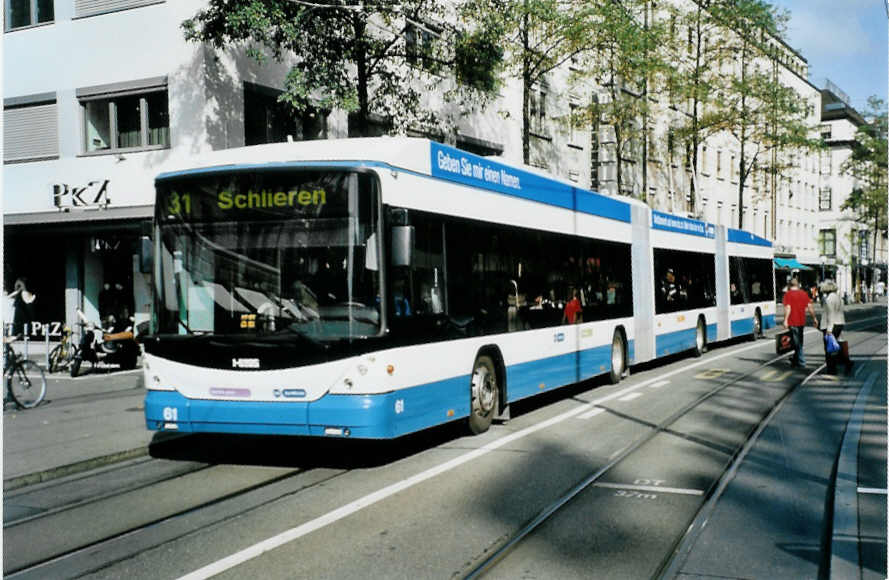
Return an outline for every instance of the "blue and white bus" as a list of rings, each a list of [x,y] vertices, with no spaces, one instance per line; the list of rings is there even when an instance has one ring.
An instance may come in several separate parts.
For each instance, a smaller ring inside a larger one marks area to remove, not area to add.
[[[510,403],[602,374],[617,383],[631,365],[686,350],[700,354],[709,342],[757,332],[776,324],[770,242],[748,233],[654,211],[637,201],[600,195],[530,170],[422,139],[370,138],[265,145],[220,151],[157,178],[152,322],[144,342],[145,412],[148,429],[165,431],[392,438],[451,421],[465,420],[473,433],[485,432],[495,417],[508,417]]]

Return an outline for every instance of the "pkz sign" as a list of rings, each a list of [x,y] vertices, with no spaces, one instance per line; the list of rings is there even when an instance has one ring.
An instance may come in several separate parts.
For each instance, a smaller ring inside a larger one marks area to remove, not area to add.
[[[111,203],[109,189],[110,179],[89,181],[85,186],[73,186],[65,183],[53,185],[53,203],[55,207],[65,210],[72,208],[108,207]]]

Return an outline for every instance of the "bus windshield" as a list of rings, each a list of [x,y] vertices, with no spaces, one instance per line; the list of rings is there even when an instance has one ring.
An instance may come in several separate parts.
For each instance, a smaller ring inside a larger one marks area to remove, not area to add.
[[[154,329],[156,333],[264,336],[294,333],[317,341],[350,339],[380,334],[378,226],[379,204],[373,175],[346,171],[277,169],[204,173],[162,179],[157,182]]]

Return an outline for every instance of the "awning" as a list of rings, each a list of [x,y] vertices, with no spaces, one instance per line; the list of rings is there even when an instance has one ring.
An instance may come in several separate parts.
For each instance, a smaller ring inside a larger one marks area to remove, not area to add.
[[[810,270],[813,269],[799,262],[793,258],[774,258],[774,264],[777,269],[805,270]]]

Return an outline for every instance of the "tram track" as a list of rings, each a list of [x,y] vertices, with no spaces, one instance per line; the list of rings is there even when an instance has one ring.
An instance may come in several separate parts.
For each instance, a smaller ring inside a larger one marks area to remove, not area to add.
[[[328,483],[348,471],[314,468],[309,470],[296,469],[239,489],[230,493],[219,495],[181,510],[148,520],[93,541],[89,541],[22,566],[14,566],[4,570],[4,578],[26,578],[69,577],[94,573],[125,560],[144,550],[156,548],[236,519],[255,511],[272,506],[310,488]],[[18,521],[13,528],[56,517],[65,512],[93,506],[175,480],[181,477],[211,470],[217,467],[211,465],[150,483],[56,510],[42,518],[39,516]],[[91,554],[104,553],[100,566],[92,563]]]
[[[772,358],[748,372],[726,380],[682,407],[657,424],[648,424],[651,430],[631,442],[610,457],[607,463],[593,472],[543,509],[523,527],[509,536],[501,539],[498,546],[472,565],[469,571],[459,576],[466,580],[472,580],[484,577],[491,573],[539,529],[556,515],[567,508],[578,495],[594,486],[613,487],[600,481],[661,433],[679,434],[669,428],[711,399],[729,388],[752,378],[762,371],[788,358],[792,353],[786,353]],[[689,536],[701,527],[706,520],[705,509],[712,509],[720,494],[743,461],[747,451],[790,396],[820,373],[824,367],[823,363],[783,393],[748,431],[744,442],[736,448],[722,473],[707,490],[702,490],[703,502],[670,553],[661,562],[655,577],[666,578],[676,557],[680,554],[680,546],[694,539]],[[879,326],[885,328],[886,322],[885,316],[871,319],[852,321],[846,325],[846,332],[858,332]],[[884,335],[866,337],[850,345],[850,351],[870,341],[886,339]],[[652,487],[635,493],[650,491],[665,492],[664,488]],[[602,405],[594,406],[608,413],[614,410]],[[618,485],[623,490],[635,488],[631,485]],[[682,493],[696,490],[670,490]]]
[[[217,496],[192,506],[142,523],[108,536],[33,562],[28,565],[6,570],[5,574],[12,578],[68,577],[101,572],[129,559],[140,552],[163,547],[231,522],[252,512],[271,507],[313,487],[326,484],[350,472],[348,468],[315,467],[295,469],[262,483],[230,494]],[[585,482],[588,489],[660,433],[681,434],[676,431],[671,432],[669,426],[722,391],[785,359],[788,354],[769,359],[749,372],[721,382],[654,425],[646,424],[652,431],[619,450],[605,465],[572,489],[574,497],[582,492],[581,485]],[[189,474],[198,474],[219,465],[196,466],[185,473],[130,488],[111,491],[104,495],[57,508],[48,517],[113,500],[129,492],[136,493]],[[530,530],[501,538],[499,550],[520,545],[523,539],[534,532]],[[537,528],[572,500],[563,497],[560,506],[553,508],[554,502],[530,523],[538,521]],[[465,577],[479,577],[493,568],[509,554],[506,550],[489,569],[481,570],[484,562]],[[8,523],[11,530],[40,520],[40,514]],[[851,321],[846,330],[850,333],[879,325],[874,323],[858,328],[863,321]],[[595,408],[618,415],[618,409],[598,403]],[[705,492],[705,497],[712,497],[718,481]],[[853,353],[858,346],[874,338],[854,342]],[[873,318],[885,326],[885,317]],[[751,432],[768,420],[762,418]],[[739,447],[731,463],[736,463]]]

